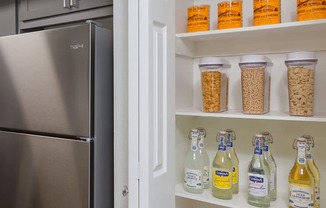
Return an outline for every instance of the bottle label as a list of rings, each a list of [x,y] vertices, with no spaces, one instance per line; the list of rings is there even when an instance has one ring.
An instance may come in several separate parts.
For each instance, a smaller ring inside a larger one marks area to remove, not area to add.
[[[188,8],[188,32],[204,31],[208,31],[210,28],[210,6],[208,5],[201,5],[199,6],[195,6]]]
[[[233,167],[232,179],[232,183],[235,184],[239,183],[238,182],[238,171],[239,171],[237,167]]]
[[[204,166],[203,173],[203,184],[209,184],[209,167],[208,166]]]
[[[273,24],[280,23],[280,0],[254,0],[254,26],[260,25]]]
[[[248,175],[249,179],[249,187],[248,185],[249,194],[256,196],[262,197],[268,195],[268,179],[263,175],[249,173]]]
[[[221,143],[218,147],[218,150],[222,151],[226,151],[226,146],[222,144]]]
[[[297,0],[297,19],[298,21],[309,20],[317,19],[326,18],[326,5],[324,0]]]
[[[256,147],[254,151],[254,154],[258,155],[262,155],[262,149],[258,147]]]
[[[242,1],[223,1],[225,2],[218,3],[218,29],[237,28],[242,27]]]
[[[230,172],[226,170],[213,168],[213,186],[219,189],[228,189],[232,188],[232,182],[231,178],[232,176]]]
[[[202,170],[188,169],[187,167],[185,170],[185,174],[184,183],[186,187],[196,189],[201,189],[202,187]]]
[[[314,206],[314,197],[313,199],[314,193],[314,188],[312,187],[305,187],[295,186],[290,184],[289,191],[290,191],[289,204],[291,207],[306,208],[313,208]]]

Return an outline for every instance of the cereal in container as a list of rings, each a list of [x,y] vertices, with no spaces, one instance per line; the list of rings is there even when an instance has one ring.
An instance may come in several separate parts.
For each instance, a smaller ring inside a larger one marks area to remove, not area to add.
[[[270,111],[270,69],[272,64],[268,58],[262,55],[246,55],[241,57],[239,65],[241,69],[241,74],[242,96],[242,112],[246,114],[264,114]]]
[[[314,112],[314,87],[315,67],[317,63],[317,59],[315,53],[311,52],[296,52],[287,54],[287,59],[284,61],[288,69],[288,84],[289,106],[289,114],[295,116],[313,116]]]
[[[225,72],[225,67],[228,67],[229,65],[226,61],[218,57],[207,57],[199,59],[199,66],[201,73],[201,79],[202,101],[202,112],[222,112],[227,110],[227,104],[228,94],[227,90],[228,80],[227,76]]]

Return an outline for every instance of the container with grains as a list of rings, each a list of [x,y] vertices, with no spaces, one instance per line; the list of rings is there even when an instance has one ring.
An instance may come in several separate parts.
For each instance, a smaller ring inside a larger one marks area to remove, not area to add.
[[[287,58],[285,62],[288,69],[288,84],[289,106],[289,114],[295,116],[314,116],[314,87],[315,67],[317,63],[316,55],[312,52],[295,52],[287,54]]]
[[[228,89],[227,84],[228,86],[228,79],[224,69],[230,65],[224,60],[218,57],[206,57],[199,60],[199,66],[201,73],[201,79],[202,101],[202,112],[222,112],[227,110]]]
[[[241,69],[241,75],[242,97],[242,112],[246,114],[264,114],[270,111],[270,69],[272,64],[268,58],[262,55],[247,55],[241,57],[239,65]]]

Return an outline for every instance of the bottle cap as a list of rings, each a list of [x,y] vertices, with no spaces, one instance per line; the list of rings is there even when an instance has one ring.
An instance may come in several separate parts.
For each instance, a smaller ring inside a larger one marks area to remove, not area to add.
[[[230,63],[225,60],[219,57],[204,57],[199,59],[199,67],[210,67],[217,66],[226,67],[230,67]]]

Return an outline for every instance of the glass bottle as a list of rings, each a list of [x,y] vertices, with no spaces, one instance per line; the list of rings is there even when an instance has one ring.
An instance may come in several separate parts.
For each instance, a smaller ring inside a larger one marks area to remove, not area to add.
[[[273,156],[270,150],[270,144],[274,143],[273,142],[273,138],[271,134],[267,131],[264,131],[260,133],[265,137],[265,139],[263,151],[263,155],[268,164],[270,171],[270,200],[272,201],[276,201],[277,197],[277,166]]]
[[[289,185],[289,208],[294,208],[298,207],[303,208],[314,208],[314,191],[315,187],[313,175],[309,169],[306,158],[306,151],[308,147],[307,143],[305,138],[301,137],[294,140],[293,148],[297,150],[297,155],[295,163],[290,172],[288,177]]]
[[[232,184],[233,194],[237,194],[239,191],[239,160],[236,153],[234,148],[233,145],[234,144],[233,141],[236,140],[236,136],[235,132],[231,129],[227,129],[226,131],[226,135],[227,153],[228,157],[231,159],[233,167],[232,172]]]
[[[315,184],[315,197],[314,204],[315,208],[320,208],[320,174],[319,170],[314,161],[312,155],[312,148],[313,148],[315,144],[312,136],[308,135],[303,135],[302,137],[306,139],[308,146],[306,153],[306,156],[308,167],[313,175]]]
[[[226,132],[224,131],[220,131],[217,135],[217,141],[219,142],[218,149],[218,150],[212,164],[213,169],[212,174],[212,195],[217,198],[222,199],[232,199],[233,190],[232,189],[232,169],[233,167],[231,159],[227,156],[226,149]]]
[[[202,158],[204,166],[203,169],[203,181],[204,189],[208,189],[210,186],[209,171],[210,173],[210,160],[207,151],[205,150],[204,139],[206,136],[206,130],[203,128],[200,127],[196,129],[200,130],[199,131],[199,143],[198,141],[199,151],[200,157]]]
[[[189,138],[191,139],[191,145],[190,150],[189,150],[185,159],[184,170],[184,187],[185,191],[198,194],[203,192],[203,167],[204,167],[202,158],[200,156],[199,150],[197,144],[198,139],[199,135],[199,130],[197,129],[192,129],[189,134]]]
[[[248,204],[258,207],[270,207],[269,185],[270,175],[269,176],[270,171],[267,162],[263,156],[264,136],[258,133],[253,139],[253,145],[255,146],[254,150],[254,154],[248,168]]]

